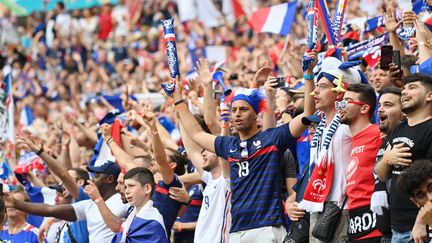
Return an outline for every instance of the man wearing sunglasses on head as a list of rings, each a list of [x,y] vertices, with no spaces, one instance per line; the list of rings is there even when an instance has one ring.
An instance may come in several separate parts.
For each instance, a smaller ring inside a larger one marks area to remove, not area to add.
[[[336,112],[335,101],[341,101],[347,85],[367,81],[363,73],[354,67],[358,63],[343,63],[337,58],[331,56],[324,59],[322,65],[322,69],[318,75],[316,84],[313,92],[316,110],[321,111],[322,118],[311,141],[310,160],[310,166],[306,174],[308,179],[298,185],[298,194],[295,199],[288,207],[288,214],[291,220],[296,221],[304,217],[309,217],[304,211],[310,212],[309,242],[323,242],[312,234],[321,212],[324,210],[324,204],[331,204],[344,208],[346,180],[346,170],[348,166],[351,146],[351,133],[348,126],[340,123],[341,116]],[[342,215],[332,229],[326,229],[323,231],[333,232],[332,238],[331,242],[346,242],[348,229],[347,223],[348,212],[343,210]]]
[[[346,172],[347,179],[346,190],[349,218],[349,242],[362,242],[366,241],[370,243],[380,243],[382,235],[376,227],[376,214],[372,213],[370,209],[370,203],[374,188],[373,168],[375,163],[375,156],[382,143],[380,131],[377,124],[371,124],[370,119],[374,114],[376,103],[376,98],[374,90],[371,85],[363,84],[350,84],[345,92],[343,100],[334,102],[341,118],[341,123],[349,126],[352,136],[352,145],[348,168]]]
[[[265,99],[262,93],[257,89],[238,90],[231,102],[231,119],[240,137],[226,136],[215,136],[204,132],[187,107],[187,103],[181,97],[181,87],[177,86],[174,95],[175,107],[185,131],[196,144],[209,151],[214,153],[228,161],[222,165],[225,174],[230,174],[232,195],[231,199],[232,207],[231,213],[232,223],[229,239],[230,243],[243,242],[261,243],[272,242],[282,242],[286,234],[284,223],[284,206],[281,197],[280,187],[282,180],[280,169],[280,160],[289,146],[295,146],[297,139],[307,127],[301,123],[301,118],[312,114],[314,110],[312,99],[309,95],[313,88],[313,74],[312,70],[317,61],[317,54],[312,51],[309,55],[315,64],[308,70],[305,85],[305,112],[295,118],[287,124],[260,132],[257,125],[258,114],[264,110]]]

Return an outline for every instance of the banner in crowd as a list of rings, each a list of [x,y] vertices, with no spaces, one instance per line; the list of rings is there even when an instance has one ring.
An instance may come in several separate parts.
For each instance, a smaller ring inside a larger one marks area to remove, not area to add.
[[[34,12],[41,12],[45,10],[53,10],[58,2],[64,2],[66,9],[77,9],[90,8],[96,6],[100,6],[106,3],[117,4],[119,0],[75,0],[71,1],[51,0],[46,1],[44,0],[0,0],[0,11],[7,9],[11,11],[14,14],[18,16],[26,16]],[[48,2],[45,7],[44,2]]]
[[[348,58],[350,61],[359,59],[363,56],[364,52],[375,47],[380,47],[389,43],[389,37],[388,33],[382,35],[375,38],[363,41],[350,46],[347,48]]]

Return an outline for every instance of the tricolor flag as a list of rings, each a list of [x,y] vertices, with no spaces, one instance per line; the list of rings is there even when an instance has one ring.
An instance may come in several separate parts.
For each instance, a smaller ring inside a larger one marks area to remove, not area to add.
[[[266,8],[262,8],[252,13],[249,19],[249,22],[255,32],[261,32],[272,33],[282,35],[288,35],[291,30],[291,27],[295,17],[297,5],[297,1],[293,1],[295,2],[281,4]]]
[[[0,140],[6,142],[8,147],[8,152],[6,155],[7,158],[11,158],[15,157],[15,147],[14,149],[15,141],[14,116],[14,107],[12,91],[11,92],[12,84],[12,77],[11,72],[5,76],[3,81],[0,85]]]
[[[116,160],[109,147],[107,143],[103,139],[102,135],[100,133],[98,136],[98,141],[94,148],[94,153],[91,159],[89,164],[92,166],[97,166],[103,164],[108,161],[116,161]],[[117,144],[121,146],[121,135],[120,133],[122,128],[122,124],[119,118],[114,113],[110,112],[99,122],[99,126],[105,123],[112,124],[111,135],[113,139]]]
[[[114,237],[111,242],[115,243],[130,242],[151,242],[168,243],[167,233],[164,224],[163,218],[159,211],[153,205],[153,201],[149,200],[139,211],[139,213],[135,207],[126,220],[122,225],[120,231]]]
[[[33,112],[31,108],[27,105],[25,105],[21,111],[19,124],[21,128],[22,127],[25,127],[30,126],[33,122]]]

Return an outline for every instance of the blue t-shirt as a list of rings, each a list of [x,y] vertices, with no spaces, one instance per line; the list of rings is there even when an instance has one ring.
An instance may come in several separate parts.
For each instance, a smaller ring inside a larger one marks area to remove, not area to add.
[[[185,223],[192,222],[197,222],[201,207],[203,198],[202,190],[202,186],[198,184],[195,184],[190,187],[188,191],[191,199],[191,201],[183,215],[179,218],[176,220],[179,222]],[[193,240],[194,238],[194,230],[186,230],[188,231],[176,232],[175,233],[175,239],[176,241],[181,240]]]
[[[4,226],[3,229],[0,234],[0,238],[2,242],[13,243],[38,243],[38,229],[35,227],[27,223],[23,230],[22,230],[16,234],[9,234],[8,230],[8,226]]]
[[[177,201],[169,197],[169,187],[183,187],[176,174],[173,180],[168,186],[162,181],[157,185],[154,193],[152,197],[152,201],[154,202],[154,207],[158,209],[159,213],[162,215],[164,222],[165,228],[167,232],[169,238],[172,227],[177,217],[181,204]]]
[[[230,165],[230,172],[232,196],[231,200],[232,208],[231,210],[232,220],[231,232],[235,232],[262,227],[283,225],[283,204],[281,198],[281,188],[282,178],[280,170],[280,161],[284,153],[288,148],[292,149],[296,144],[296,139],[291,134],[289,128],[289,123],[284,125],[259,132],[249,139],[242,141],[237,137],[227,136],[218,136],[215,141],[214,147],[217,155],[227,160]],[[247,156],[243,147],[246,142]]]
[[[70,229],[72,234],[76,241],[77,242],[82,243],[80,242],[87,243],[89,242],[89,235],[87,227],[87,223],[86,220],[82,220],[84,221],[76,221],[69,224]],[[79,188],[80,192],[79,198],[78,200],[74,200],[73,203],[78,202],[84,200],[90,199],[90,198],[84,191],[82,187]],[[72,243],[72,242],[69,236],[69,233],[66,231],[64,234],[64,242],[67,243]]]

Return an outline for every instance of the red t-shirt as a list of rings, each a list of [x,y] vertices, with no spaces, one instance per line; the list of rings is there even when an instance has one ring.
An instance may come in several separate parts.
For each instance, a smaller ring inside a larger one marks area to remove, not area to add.
[[[382,140],[380,136],[380,131],[378,125],[373,124],[363,130],[352,138],[352,147],[350,157],[350,162],[347,169],[347,182],[346,191],[348,198],[348,209],[351,210],[363,207],[370,205],[371,197],[374,191],[374,183],[373,170],[377,153],[382,144]],[[377,230],[375,230],[366,236],[359,238],[361,239],[375,237],[383,235]]]
[[[99,34],[99,39],[104,40],[106,40],[113,29],[113,25],[111,17],[111,11],[108,13],[101,13],[99,16],[99,25],[100,29]]]

